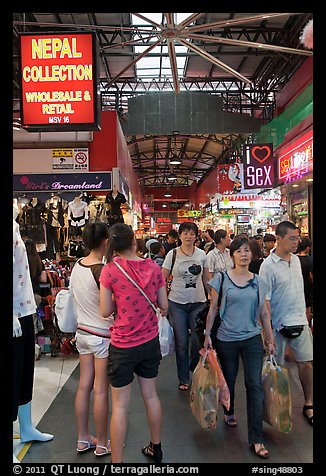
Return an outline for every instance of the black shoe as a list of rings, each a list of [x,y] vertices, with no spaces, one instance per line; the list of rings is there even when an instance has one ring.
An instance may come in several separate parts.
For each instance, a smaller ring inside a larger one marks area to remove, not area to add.
[[[153,458],[156,463],[160,463],[162,461],[163,457],[163,453],[161,447],[161,443],[157,444],[152,444],[154,443],[150,442],[149,445],[142,448],[142,453],[147,456]]]
[[[312,427],[313,425],[313,415],[309,416],[307,415],[306,410],[308,410],[313,409],[313,405],[304,405],[303,408],[302,413],[303,415],[307,420]]]

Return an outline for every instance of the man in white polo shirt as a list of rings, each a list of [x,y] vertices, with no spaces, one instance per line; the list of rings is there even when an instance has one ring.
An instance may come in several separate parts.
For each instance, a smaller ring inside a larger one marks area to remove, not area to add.
[[[284,365],[284,358],[287,345],[291,348],[298,366],[299,377],[305,398],[305,404],[302,411],[303,415],[312,427],[313,423],[313,345],[312,334],[307,321],[305,306],[303,279],[299,258],[294,254],[297,248],[300,237],[297,227],[289,221],[281,221],[275,231],[277,245],[263,262],[260,268],[260,276],[267,284],[267,291],[266,298],[270,308],[272,324],[276,340],[276,359],[279,365]],[[286,329],[290,325],[293,329]]]

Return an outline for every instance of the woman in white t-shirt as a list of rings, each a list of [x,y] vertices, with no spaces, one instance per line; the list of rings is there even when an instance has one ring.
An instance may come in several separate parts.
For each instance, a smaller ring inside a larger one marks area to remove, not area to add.
[[[194,371],[199,359],[199,351],[201,347],[195,329],[197,315],[201,310],[205,308],[207,300],[205,291],[208,292],[207,283],[209,276],[206,252],[194,246],[198,233],[198,228],[196,224],[192,222],[183,222],[179,228],[179,237],[182,244],[176,248],[175,262],[172,271],[172,278],[171,289],[168,296],[169,305],[168,310],[174,331],[176,348],[176,360],[179,383],[179,389],[185,391],[189,390],[190,380],[190,371]],[[163,264],[162,269],[164,277],[167,280],[171,273],[173,254],[174,250],[170,250],[167,255]],[[189,328],[191,331],[191,350],[189,359]]]
[[[77,311],[77,321],[76,344],[79,352],[80,368],[80,379],[75,401],[75,410],[78,432],[77,452],[81,453],[95,448],[94,455],[103,456],[111,453],[110,442],[108,438],[109,405],[108,398],[109,381],[107,375],[108,350],[110,341],[110,328],[113,324],[113,317],[103,318],[100,312],[99,303],[100,299],[99,278],[103,265],[103,258],[109,235],[109,227],[104,223],[97,222],[86,225],[83,234],[83,240],[90,253],[75,264],[70,277],[70,288],[76,301]],[[97,437],[91,436],[89,428],[89,416],[90,394],[94,389],[94,418]]]

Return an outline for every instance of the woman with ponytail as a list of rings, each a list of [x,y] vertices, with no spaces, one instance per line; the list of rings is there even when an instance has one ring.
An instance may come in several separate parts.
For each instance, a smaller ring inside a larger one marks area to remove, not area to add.
[[[137,254],[137,244],[132,229],[126,224],[118,223],[109,228],[109,243],[106,256],[107,262],[101,273],[100,280],[100,307],[102,315],[106,318],[115,311],[115,320],[111,332],[111,341],[109,349],[108,370],[108,375],[110,379],[112,396],[112,414],[110,424],[110,428],[112,455],[112,463],[122,463],[132,382],[135,374],[137,375],[143,400],[145,405],[150,435],[150,443],[141,450],[143,454],[153,459],[157,463],[161,462],[163,457],[161,446],[161,405],[156,389],[156,379],[161,358],[158,330],[158,323],[157,316],[149,302],[128,276],[143,290],[153,304],[161,309],[162,314],[166,313],[168,305],[165,283],[160,267],[150,258],[142,259]]]
[[[99,276],[103,266],[103,258],[108,241],[109,229],[107,225],[101,222],[95,222],[85,226],[83,233],[83,241],[89,252],[87,256],[76,262],[72,271],[70,282],[70,289],[74,296],[77,309],[77,321],[76,344],[79,352],[80,368],[80,379],[75,401],[75,411],[78,433],[77,452],[83,453],[93,448],[95,456],[103,456],[111,453],[110,444],[108,437],[108,429],[109,409],[108,392],[109,382],[106,371],[110,338],[110,329],[114,319],[109,315],[104,319],[101,313],[100,308]],[[96,432],[96,436],[91,436],[89,428],[89,418],[90,396],[93,389],[94,393],[94,417]]]

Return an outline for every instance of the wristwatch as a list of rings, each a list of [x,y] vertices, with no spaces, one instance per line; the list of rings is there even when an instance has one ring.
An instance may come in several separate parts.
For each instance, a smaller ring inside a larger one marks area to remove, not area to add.
[[[204,329],[203,334],[206,335],[206,334],[210,335],[210,330],[208,333],[206,329]]]

